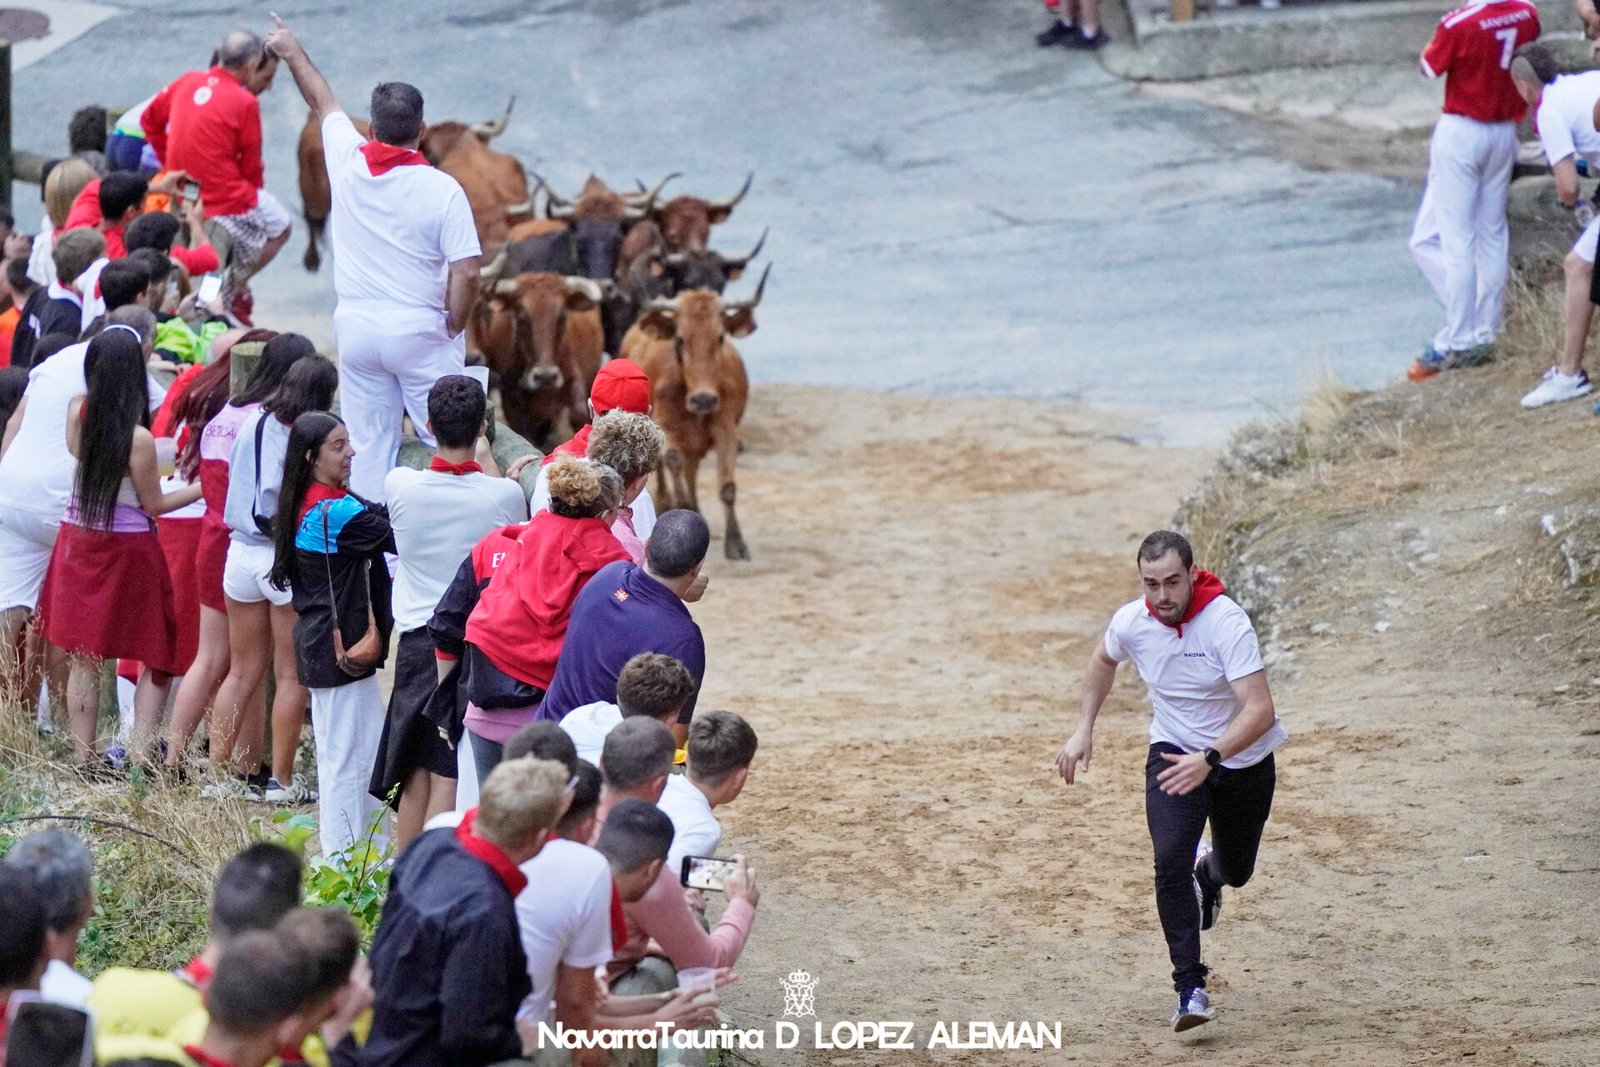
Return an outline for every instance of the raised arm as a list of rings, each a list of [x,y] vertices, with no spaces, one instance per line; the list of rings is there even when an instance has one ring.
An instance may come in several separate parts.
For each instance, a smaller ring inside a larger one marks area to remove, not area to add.
[[[276,13],[271,14],[275,27],[264,40],[266,49],[289,67],[293,80],[310,108],[315,121],[319,126],[329,114],[341,110],[327,82],[314,65],[293,33]]]
[[[1059,751],[1055,761],[1058,771],[1068,784],[1073,784],[1077,773],[1088,770],[1092,756],[1092,731],[1099,712],[1114,683],[1117,662],[1110,657],[1103,640],[1097,643],[1086,667],[1080,698],[1080,716],[1078,726]]]

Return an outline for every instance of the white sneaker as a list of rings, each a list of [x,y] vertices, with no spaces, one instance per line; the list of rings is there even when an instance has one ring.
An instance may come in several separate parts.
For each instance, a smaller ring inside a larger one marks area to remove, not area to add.
[[[1179,994],[1177,1008],[1172,1018],[1174,1032],[1183,1032],[1215,1019],[1216,1012],[1203,988],[1194,988]]]
[[[1221,887],[1209,888],[1199,878],[1199,867],[1212,852],[1213,848],[1209,839],[1203,838],[1197,848],[1193,879],[1195,895],[1200,911],[1202,933],[1212,928],[1220,916],[1222,897]]]
[[[1585,371],[1580,369],[1576,375],[1563,374],[1556,368],[1551,368],[1536,387],[1520,399],[1521,407],[1532,409],[1567,400],[1579,398],[1591,392],[1592,387]]]
[[[262,799],[260,790],[246,782],[226,772],[223,777],[206,779],[199,795],[205,799],[230,799],[248,802],[258,802]]]
[[[286,806],[300,806],[316,801],[318,793],[305,785],[301,775],[295,774],[288,786],[281,785],[276,778],[269,778],[261,796],[264,802]]]

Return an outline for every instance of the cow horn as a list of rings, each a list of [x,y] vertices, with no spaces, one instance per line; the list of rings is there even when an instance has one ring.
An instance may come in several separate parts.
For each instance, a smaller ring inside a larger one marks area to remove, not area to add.
[[[502,247],[495,255],[490,262],[480,268],[480,283],[496,281],[505,268],[508,258],[508,248]]]
[[[741,189],[729,200],[718,202],[712,202],[711,206],[714,210],[731,211],[744,197],[748,192],[753,182],[753,171],[747,175],[747,179]]]
[[[762,235],[753,249],[745,256],[741,258],[721,256],[721,261],[725,270],[734,268],[743,269],[759,254],[769,233],[769,228],[764,228]]]
[[[497,280],[493,288],[493,292],[497,295],[507,296],[516,294],[518,290],[517,280],[514,278]]]
[[[564,282],[568,292],[580,292],[596,303],[602,302],[604,298],[604,288],[595,280],[590,278],[577,276],[564,276]]]
[[[625,199],[631,208],[639,209],[645,212],[649,211],[665,186],[671,181],[681,176],[681,172],[672,172],[665,177],[652,189],[646,190],[640,182],[640,193],[627,195]]]
[[[485,141],[490,140],[504,132],[507,127],[510,115],[516,100],[516,95],[512,94],[504,111],[498,119],[473,126],[472,132]]]
[[[729,311],[751,310],[758,306],[761,300],[766,282],[771,268],[770,262],[764,270],[754,294],[750,299],[726,305]]]

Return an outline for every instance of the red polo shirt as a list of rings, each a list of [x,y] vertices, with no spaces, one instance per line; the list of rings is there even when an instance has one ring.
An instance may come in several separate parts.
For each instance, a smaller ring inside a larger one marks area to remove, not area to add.
[[[218,66],[209,70],[187,72],[153,98],[140,118],[148,142],[168,170],[183,170],[200,183],[203,208],[209,217],[244,214],[256,206],[258,190],[264,185],[259,102],[232,74]]]

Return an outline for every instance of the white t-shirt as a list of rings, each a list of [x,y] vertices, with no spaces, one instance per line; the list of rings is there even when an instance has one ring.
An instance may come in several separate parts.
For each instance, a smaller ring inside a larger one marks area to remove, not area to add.
[[[384,480],[384,490],[399,557],[392,602],[396,634],[402,634],[425,626],[442,595],[475,544],[493,529],[527,520],[520,486],[510,479],[478,473],[459,475],[401,467],[391,470]]]
[[[261,532],[254,521],[255,515],[269,521],[275,517],[284,469],[290,428],[265,411],[258,409],[249,414],[239,425],[233,441],[228,488],[224,506],[224,519],[230,530],[230,539],[247,545],[271,546],[271,536]],[[264,424],[261,434],[261,460],[259,475],[256,460],[256,430]]]
[[[1103,638],[1107,654],[1117,663],[1131,659],[1149,691],[1154,713],[1148,736],[1151,743],[1166,742],[1189,752],[1202,751],[1220,738],[1241,708],[1230,683],[1264,669],[1255,632],[1246,612],[1228,597],[1219,595],[1178,631],[1151,615],[1142,599],[1129,602],[1116,612]],[[1254,765],[1274,750],[1288,736],[1276,717],[1271,728],[1252,745],[1223,762],[1225,767],[1236,769]]]
[[[632,523],[634,531],[641,541],[648,540],[656,522],[657,516],[648,488],[645,488],[630,506],[632,510]],[[537,474],[535,486],[530,497],[529,508],[530,514],[536,514],[540,511],[548,510],[550,497],[548,483],[548,466],[542,466]]]
[[[605,739],[612,729],[623,721],[620,709],[616,704],[602,701],[584,705],[574,709],[560,720],[559,725],[571,738],[577,751],[578,758],[589,762],[598,767]]]
[[[360,149],[366,142],[345,113],[335,111],[325,118],[322,128],[332,204],[331,246],[334,254],[334,280],[339,300],[444,314],[448,264],[481,254],[480,246],[467,197],[456,179],[428,165],[399,165],[374,178]]]
[[[99,290],[99,281],[101,273],[110,262],[109,258],[101,257],[90,264],[74,283],[81,300],[80,333],[86,330],[94,320],[106,313],[105,301]]]
[[[517,1016],[526,1027],[552,1021],[558,963],[579,969],[591,969],[609,962],[612,955],[610,916],[612,877],[608,861],[596,849],[564,839],[551,838],[534,858],[521,865],[529,885],[516,899],[515,906],[532,989]]]
[[[88,1010],[88,1001],[93,982],[60,960],[50,960],[41,977],[39,987],[40,996],[47,1002],[84,1010]]]
[[[72,492],[77,462],[68,450],[66,439],[67,411],[72,400],[86,392],[84,365],[88,342],[67,346],[31,369],[25,393],[26,406],[16,436],[0,463],[0,505],[53,516],[57,521],[64,514]]]
[[[1600,71],[1589,71],[1578,74],[1561,75],[1544,88],[1537,114],[1537,126],[1547,159],[1552,165],[1573,154],[1581,155],[1592,164],[1600,166],[1600,132],[1595,131],[1593,109],[1600,96]]]
[[[672,820],[674,835],[667,859],[667,868],[675,873],[681,871],[683,856],[714,856],[722,835],[722,829],[706,796],[688,780],[686,775],[668,775],[666,787],[657,805]]]

